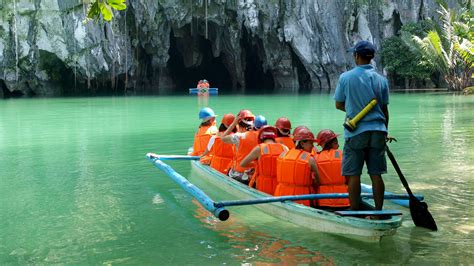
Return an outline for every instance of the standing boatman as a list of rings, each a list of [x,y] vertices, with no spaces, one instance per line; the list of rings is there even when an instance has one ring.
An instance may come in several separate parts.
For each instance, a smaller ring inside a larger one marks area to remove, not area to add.
[[[361,187],[360,178],[365,160],[368,173],[372,181],[375,206],[376,210],[382,210],[383,204],[385,187],[382,177],[387,171],[385,152],[389,118],[388,106],[389,102],[389,89],[387,79],[376,72],[374,68],[370,63],[375,55],[376,49],[374,45],[368,41],[360,41],[348,51],[353,53],[356,67],[342,74],[339,79],[334,96],[336,109],[346,112],[346,119],[354,118],[372,99],[376,99],[378,104],[358,122],[357,128],[349,131],[346,127],[344,131],[345,143],[343,151],[342,174],[348,178],[348,190],[351,209],[355,211],[359,209]]]

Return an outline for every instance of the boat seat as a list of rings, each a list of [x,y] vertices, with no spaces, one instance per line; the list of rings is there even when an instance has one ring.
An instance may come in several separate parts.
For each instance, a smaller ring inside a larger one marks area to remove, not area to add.
[[[358,211],[335,211],[335,214],[342,216],[377,216],[396,215],[402,215],[402,212],[401,212],[397,210],[362,210]]]

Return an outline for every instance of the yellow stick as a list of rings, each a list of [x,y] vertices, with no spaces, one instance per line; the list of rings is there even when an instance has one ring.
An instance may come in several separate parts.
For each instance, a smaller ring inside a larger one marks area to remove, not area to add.
[[[346,120],[346,121],[343,125],[347,130],[352,131],[356,129],[357,125],[358,122],[369,112],[370,112],[373,107],[377,104],[377,100],[376,99],[372,99],[354,118]]]

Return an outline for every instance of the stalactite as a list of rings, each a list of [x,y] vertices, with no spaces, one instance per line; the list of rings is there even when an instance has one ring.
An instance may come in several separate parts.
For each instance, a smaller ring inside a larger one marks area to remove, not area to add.
[[[18,83],[19,77],[19,69],[18,64],[19,60],[18,49],[18,43],[17,24],[17,15],[16,4],[16,0],[13,1],[14,10],[13,23],[14,21],[13,27],[14,25],[14,32],[15,50],[15,60],[16,58],[15,67],[16,73],[15,77],[16,83]]]
[[[205,38],[208,39],[208,0],[204,0],[205,2]]]
[[[125,95],[128,85],[128,48],[129,47],[125,46],[125,70],[124,93]],[[125,30],[125,43],[128,44],[129,42],[127,28],[127,16],[128,10],[126,10],[125,13],[124,32]],[[127,5],[129,4],[127,3],[126,3]]]

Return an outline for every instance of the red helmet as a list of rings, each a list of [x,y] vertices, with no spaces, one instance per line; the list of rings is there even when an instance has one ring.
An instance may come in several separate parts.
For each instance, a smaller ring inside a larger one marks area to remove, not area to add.
[[[229,113],[227,114],[225,114],[222,119],[221,123],[225,125],[227,127],[229,127],[232,123],[234,121],[235,117],[233,114]]]
[[[324,129],[319,132],[317,136],[317,144],[324,148],[325,144],[329,142],[335,138],[337,138],[338,135],[333,132],[333,131],[328,129]]]
[[[301,126],[298,126],[294,129],[293,134],[294,135],[299,134],[297,133],[303,129],[309,130],[309,128],[303,125],[299,125]]]
[[[284,117],[279,117],[281,118],[278,118],[275,124],[275,127],[281,129],[285,129],[290,130],[291,128],[291,123],[288,118]]]
[[[238,117],[246,120],[252,120],[252,122],[255,118],[254,114],[251,111],[244,109],[242,110],[238,113]]]
[[[264,125],[266,126],[261,127],[258,134],[258,139],[259,143],[263,142],[266,139],[275,139],[277,136],[277,130],[275,127],[268,125]]]
[[[312,140],[313,142],[315,141],[314,134],[307,128],[301,128],[301,129],[294,133],[294,139],[295,141],[308,140]]]

